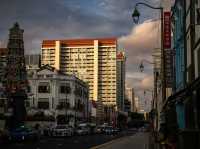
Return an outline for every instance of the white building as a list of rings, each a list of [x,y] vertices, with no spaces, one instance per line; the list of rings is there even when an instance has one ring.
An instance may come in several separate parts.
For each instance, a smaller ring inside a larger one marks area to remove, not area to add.
[[[49,115],[55,117],[57,120],[57,122],[63,121],[68,123],[72,125],[79,121],[87,120],[88,116],[88,96],[89,92],[88,85],[84,82],[73,75],[66,75],[47,65],[46,65],[37,70],[32,69],[28,70],[28,79],[30,88],[29,89],[29,97],[27,102],[26,100],[26,105],[29,116],[43,111],[44,115]],[[58,117],[63,117],[62,119],[58,119]]]

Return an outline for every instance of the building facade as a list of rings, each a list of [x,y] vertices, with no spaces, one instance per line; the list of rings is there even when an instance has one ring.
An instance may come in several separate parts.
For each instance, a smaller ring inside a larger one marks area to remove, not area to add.
[[[200,130],[200,99],[199,101],[200,93],[199,61],[200,37],[200,0],[176,0],[174,5],[172,9],[172,13],[173,37],[174,38],[173,42],[175,53],[175,59],[176,65],[175,72],[176,76],[173,93],[167,100],[165,103],[165,108],[166,112],[165,117],[167,133],[167,138],[178,138],[172,143],[176,144],[178,149],[199,148],[200,146]]]
[[[7,56],[8,52],[7,48],[0,48],[0,82],[2,83],[5,73],[5,69],[7,60]]]
[[[125,77],[126,73],[125,75],[126,69],[126,58],[124,52],[120,51],[117,54],[117,108],[119,111],[123,111],[124,109],[125,92]]]
[[[87,83],[88,83],[90,91],[89,95],[89,99],[92,100],[98,101],[97,113],[97,117],[101,118],[103,115],[103,105],[110,106],[117,106],[117,82],[116,84],[117,76],[117,65],[116,61],[117,49],[117,38],[103,38],[101,39],[82,39],[60,40],[44,40],[42,44],[42,48],[41,55],[42,65],[48,64],[54,67],[62,72],[66,74],[73,74]]]
[[[29,91],[28,93],[29,97],[26,103],[27,112],[29,116],[31,115],[33,116],[39,112],[43,112],[47,115],[53,116],[57,121],[57,123],[68,123],[73,126],[79,122],[83,121],[87,121],[88,117],[89,117],[88,112],[88,101],[89,89],[87,84],[73,75],[67,75],[60,72],[48,65],[44,65],[39,69],[34,70],[32,69],[28,70]],[[62,117],[61,119],[58,117]]]
[[[127,99],[130,103],[130,110],[131,112],[135,112],[136,110],[135,103],[135,99],[134,90],[135,89],[126,87],[125,95],[126,101]]]

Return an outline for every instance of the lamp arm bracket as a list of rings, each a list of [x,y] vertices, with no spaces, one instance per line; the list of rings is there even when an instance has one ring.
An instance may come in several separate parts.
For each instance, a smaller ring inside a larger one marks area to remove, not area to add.
[[[163,10],[163,7],[155,7],[145,3],[141,2],[137,3],[136,3],[135,7],[137,7],[139,5],[144,5],[152,9],[156,9]]]

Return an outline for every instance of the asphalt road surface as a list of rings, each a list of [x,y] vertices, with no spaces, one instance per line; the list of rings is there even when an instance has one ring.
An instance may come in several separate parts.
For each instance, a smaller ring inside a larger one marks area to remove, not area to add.
[[[150,138],[148,137],[150,137],[149,133],[143,132],[138,132],[137,134],[130,136],[125,137],[118,139],[115,140],[110,143],[111,142],[107,143],[106,143],[97,147],[99,149],[150,149],[150,141],[149,143]],[[96,149],[95,147],[94,149]]]
[[[0,149],[88,149],[95,146],[102,144],[115,139],[125,136],[131,135],[135,133],[136,132],[132,131],[128,130],[130,131],[125,131],[121,132],[117,135],[112,135],[98,134],[81,136],[77,136],[62,138],[58,138],[46,137],[42,138],[38,141],[32,142],[24,142],[10,143],[10,142],[5,144],[5,143],[0,145]]]

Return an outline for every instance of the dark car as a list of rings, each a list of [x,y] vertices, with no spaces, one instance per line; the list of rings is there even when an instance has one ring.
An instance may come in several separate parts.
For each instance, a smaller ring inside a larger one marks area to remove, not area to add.
[[[13,130],[9,131],[9,140],[14,141],[18,141],[31,140],[35,140],[39,139],[40,135],[38,131],[33,129],[22,126],[15,129],[11,129]]]
[[[115,135],[116,134],[120,132],[120,129],[116,127],[114,129],[113,127],[114,130]]]

